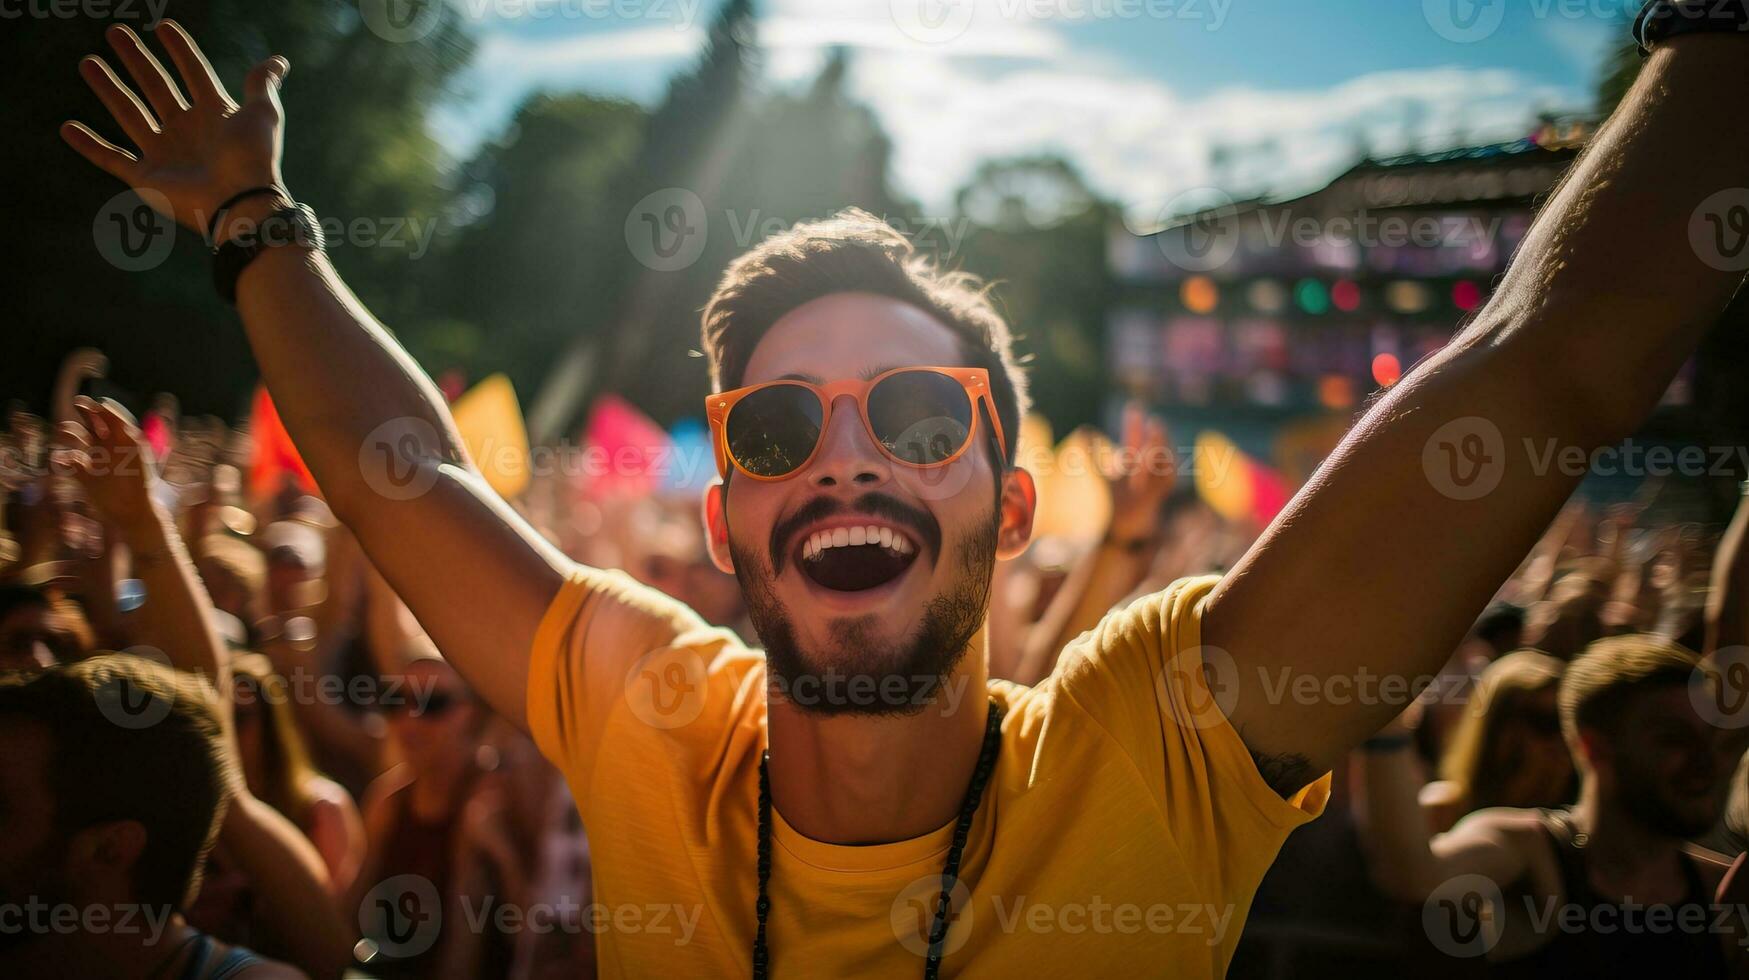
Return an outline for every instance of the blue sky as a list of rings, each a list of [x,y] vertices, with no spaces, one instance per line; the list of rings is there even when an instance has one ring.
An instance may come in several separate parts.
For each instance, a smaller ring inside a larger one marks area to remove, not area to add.
[[[806,84],[834,44],[853,48],[852,90],[877,112],[895,142],[895,171],[902,188],[938,214],[978,159],[1051,150],[1070,156],[1099,190],[1143,215],[1171,209],[1191,189],[1215,185],[1237,192],[1291,192],[1315,184],[1348,164],[1362,142],[1381,152],[1523,136],[1537,110],[1587,111],[1603,54],[1621,39],[1638,0],[761,0],[759,36],[766,53],[765,84],[776,88]],[[450,0],[481,43],[474,65],[434,124],[439,141],[460,156],[498,134],[515,105],[531,91],[580,89],[653,103],[671,74],[692,62],[719,0]],[[1210,151],[1216,145],[1249,148],[1224,172],[1210,169]]]

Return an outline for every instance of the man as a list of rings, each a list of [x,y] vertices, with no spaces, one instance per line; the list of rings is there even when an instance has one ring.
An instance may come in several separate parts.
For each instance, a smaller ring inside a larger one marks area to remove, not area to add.
[[[1680,647],[1647,634],[1598,640],[1565,669],[1558,698],[1561,729],[1581,779],[1578,801],[1568,810],[1493,808],[1478,810],[1430,842],[1417,807],[1409,736],[1395,732],[1368,741],[1363,773],[1366,822],[1375,852],[1375,876],[1400,898],[1426,903],[1428,934],[1436,947],[1458,956],[1488,955],[1505,973],[1528,976],[1640,976],[1664,972],[1686,977],[1722,976],[1740,952],[1720,927],[1711,899],[1728,866],[1720,856],[1685,843],[1711,830],[1722,812],[1733,760],[1695,705],[1698,658]]]
[[[970,280],[931,269],[890,229],[859,214],[777,235],[734,264],[706,312],[704,341],[718,390],[708,401],[723,479],[704,499],[712,559],[738,576],[768,657],[620,573],[573,566],[496,498],[468,461],[436,387],[342,284],[280,179],[282,57],[255,67],[236,106],[186,34],[168,22],[156,32],[178,71],[180,87],[129,30],[108,34],[140,97],[93,57],[80,70],[138,152],[124,150],[71,122],[62,134],[80,154],[219,243],[217,281],[235,300],[276,405],[334,509],[463,676],[567,773],[590,835],[600,902],[617,916],[598,939],[605,974],[1106,973],[1137,965],[1176,976],[1218,975],[1227,966],[1255,886],[1289,830],[1321,811],[1329,786],[1319,775],[1401,708],[1401,699],[1321,696],[1384,676],[1433,674],[1577,483],[1505,447],[1609,445],[1640,422],[1742,278],[1701,261],[1688,244],[1689,217],[1702,200],[1749,177],[1749,133],[1718,118],[1720,92],[1749,93],[1749,57],[1734,36],[1681,36],[1659,44],[1638,85],[1548,206],[1492,302],[1457,338],[1383,397],[1281,517],[1225,579],[1181,582],[1114,615],[1068,650],[1037,689],[988,683],[981,623],[993,563],[1025,548],[1034,509],[1033,479],[1012,461],[1025,395],[1003,323]],[[1301,674],[1316,682],[1312,696],[1280,693]],[[1464,473],[1431,465],[1457,453]]]
[[[208,938],[187,924],[180,913],[198,884],[201,861],[219,835],[228,784],[235,779],[211,688],[193,677],[129,655],[111,654],[48,670],[12,674],[0,679],[0,966],[7,977],[185,978],[189,980],[267,980],[304,977],[302,972]]]

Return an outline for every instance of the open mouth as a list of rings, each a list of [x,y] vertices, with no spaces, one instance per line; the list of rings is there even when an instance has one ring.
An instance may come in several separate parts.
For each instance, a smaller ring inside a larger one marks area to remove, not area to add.
[[[903,574],[917,558],[918,549],[914,541],[902,532],[887,526],[868,525],[820,530],[808,535],[801,545],[799,567],[804,575],[821,587],[835,591],[857,592],[875,588],[893,581]]]

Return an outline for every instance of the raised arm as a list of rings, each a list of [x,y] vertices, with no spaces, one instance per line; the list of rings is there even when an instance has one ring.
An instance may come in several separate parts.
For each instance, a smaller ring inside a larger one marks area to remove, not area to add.
[[[440,393],[411,358],[357,300],[322,253],[289,246],[267,249],[244,270],[237,283],[237,303],[256,357],[282,419],[333,508],[449,659],[500,715],[524,725],[529,648],[540,620],[569,564],[490,490],[469,461]],[[97,57],[83,60],[79,70],[139,152],[126,152],[79,124],[65,124],[63,138],[89,161],[141,191],[145,199],[202,235],[219,205],[236,193],[265,185],[278,191],[245,199],[225,213],[216,236],[223,241],[253,234],[264,217],[290,202],[280,172],[282,113],[277,93],[290,64],[272,57],[249,72],[242,106],[233,102],[187,33],[168,20],[155,31],[178,71],[182,91],[131,30],[111,26],[106,36],[143,97],[143,104]]]
[[[1352,697],[1353,685],[1384,675],[1412,678],[1436,673],[1480,610],[1522,559],[1577,484],[1580,475],[1550,462],[1549,451],[1588,451],[1623,439],[1640,424],[1743,279],[1690,241],[1713,195],[1749,183],[1749,131],[1731,108],[1749,95],[1749,42],[1717,34],[1674,38],[1649,58],[1639,80],[1543,210],[1491,302],[1442,351],[1423,362],[1374,406],[1212,595],[1205,613],[1204,642],[1229,652],[1240,684],[1229,715],[1275,789],[1291,793],[1403,708],[1401,699]],[[1318,695],[1277,681],[1285,675],[1316,679]]]
[[[150,453],[132,418],[119,405],[107,401],[101,404],[82,396],[73,403],[79,422],[61,422],[56,432],[58,447],[71,453],[64,457],[104,518],[107,528],[117,533],[127,549],[135,576],[144,584],[147,600],[120,623],[127,641],[161,651],[175,668],[205,676],[223,695],[229,691],[229,668],[224,646],[214,626],[210,601],[171,515],[154,498]]]

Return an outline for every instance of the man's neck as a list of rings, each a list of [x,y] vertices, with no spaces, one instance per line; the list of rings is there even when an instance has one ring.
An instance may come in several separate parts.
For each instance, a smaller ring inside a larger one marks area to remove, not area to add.
[[[1593,780],[1586,780],[1572,812],[1576,828],[1587,835],[1585,867],[1593,887],[1606,896],[1652,901],[1673,901],[1681,898],[1688,882],[1681,866],[1683,841],[1645,826],[1622,807],[1600,793]]]
[[[773,806],[790,826],[808,838],[831,844],[873,844],[894,842],[922,836],[941,828],[957,816],[976,766],[988,713],[987,678],[983,632],[978,633],[959,666],[936,691],[935,699],[916,714],[883,716],[849,714],[830,716],[807,710],[777,696],[769,700],[770,777]]]

